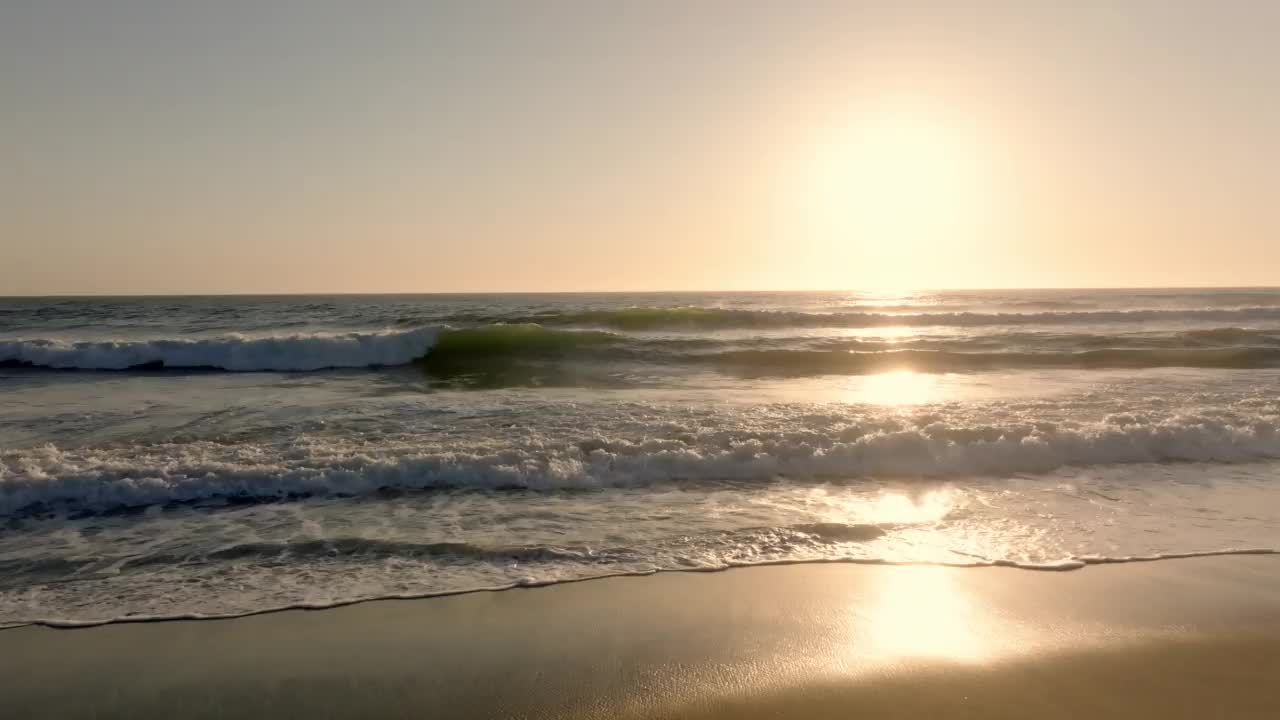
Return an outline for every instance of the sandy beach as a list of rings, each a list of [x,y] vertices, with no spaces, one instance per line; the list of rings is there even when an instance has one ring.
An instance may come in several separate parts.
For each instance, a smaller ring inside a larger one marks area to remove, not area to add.
[[[1270,718],[1280,716],[1280,557],[1206,558],[1105,566],[1064,573],[915,566],[804,565],[739,569],[717,573],[671,573],[421,600],[373,602],[324,611],[292,611],[228,620],[119,624],[72,631],[29,626],[0,632],[0,692],[8,718],[432,717],[591,718],[632,717],[957,717]]]

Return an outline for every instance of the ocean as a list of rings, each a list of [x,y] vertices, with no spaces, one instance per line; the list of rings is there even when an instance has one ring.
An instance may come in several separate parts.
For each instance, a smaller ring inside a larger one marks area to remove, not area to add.
[[[0,624],[84,625],[124,620],[230,616],[280,609],[565,582],[603,576],[802,562],[916,563],[1074,571],[1098,563],[1280,550],[1280,289],[1160,289],[914,292],[40,298],[0,298]]]

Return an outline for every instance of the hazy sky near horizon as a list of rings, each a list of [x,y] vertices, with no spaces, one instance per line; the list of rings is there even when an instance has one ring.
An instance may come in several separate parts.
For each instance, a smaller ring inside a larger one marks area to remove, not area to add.
[[[0,0],[0,293],[398,292],[1208,285],[1280,285],[1280,3],[1194,0],[1104,2],[832,2],[741,0],[371,2],[231,0],[221,2]]]

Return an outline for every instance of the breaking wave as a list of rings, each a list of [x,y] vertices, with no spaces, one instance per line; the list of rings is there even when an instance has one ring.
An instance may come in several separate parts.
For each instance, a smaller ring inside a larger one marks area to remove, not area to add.
[[[52,339],[0,341],[0,367],[96,370],[154,370],[169,369],[247,371],[308,371],[337,368],[356,368],[403,365],[425,355],[436,342],[438,331],[431,327],[399,332],[328,334],[305,334],[258,337],[235,335],[214,339],[170,339],[127,341],[67,341]]]
[[[558,328],[526,323],[489,325],[457,329],[445,326],[381,332],[139,340],[73,341],[54,339],[0,340],[0,368],[105,371],[274,371],[297,372],[344,368],[378,368],[416,364],[429,374],[446,379],[488,374],[499,384],[530,379],[519,371],[534,362],[543,373],[560,361],[585,362],[627,361],[655,365],[704,367],[744,375],[773,376],[872,373],[902,369],[933,373],[1035,368],[1090,369],[1179,367],[1245,369],[1280,367],[1280,331],[1227,327],[1164,333],[1120,333],[1112,335],[1030,332],[953,337],[881,338],[810,337],[636,336],[596,330]]]
[[[173,503],[246,502],[443,489],[515,489],[539,491],[697,482],[767,482],[782,477],[798,480],[851,479],[862,477],[937,478],[1047,473],[1066,466],[1183,462],[1241,463],[1280,458],[1280,432],[1272,414],[1231,420],[1184,416],[1157,419],[1115,415],[1099,423],[1065,427],[1049,425],[966,426],[943,423],[869,426],[795,435],[726,433],[642,440],[591,438],[574,443],[546,442],[496,451],[473,448],[390,446],[375,449],[362,442],[313,439],[313,445],[283,447],[203,441],[78,450],[49,446],[0,453],[0,517],[40,512],[100,512]]]
[[[456,369],[460,364],[502,357],[563,354],[576,349],[607,344],[615,337],[603,332],[552,330],[530,324],[512,325],[500,324],[469,329],[419,328],[413,330],[335,334],[301,334],[259,337],[236,335],[213,339],[181,339],[89,341],[67,341],[55,339],[0,340],[0,367],[67,370],[155,371],[160,370],[282,371],[309,371],[344,368],[371,368],[399,366],[430,358],[429,367]]]

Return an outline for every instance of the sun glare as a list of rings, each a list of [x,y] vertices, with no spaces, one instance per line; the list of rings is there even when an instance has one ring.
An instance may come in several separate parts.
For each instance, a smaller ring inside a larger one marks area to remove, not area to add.
[[[879,524],[925,524],[940,521],[956,507],[952,492],[947,489],[929,490],[916,498],[900,493],[884,493],[869,505],[861,504],[858,508],[861,521]]]
[[[810,148],[810,156],[792,191],[799,194],[800,225],[813,252],[864,287],[915,287],[936,282],[938,272],[946,272],[949,259],[961,257],[982,236],[992,192],[986,149],[973,128],[961,118],[907,104],[888,104],[880,108],[859,110],[833,124],[822,139]]]
[[[954,586],[952,574],[944,567],[896,567],[879,578],[879,595],[870,608],[856,611],[862,614],[872,653],[896,657],[936,657],[959,661],[974,661],[982,659],[990,650],[982,632],[985,619],[973,606],[968,596]]]
[[[849,381],[844,399],[849,402],[893,406],[925,404],[934,400],[937,376],[904,369],[853,377]]]

